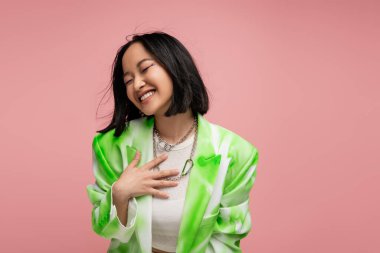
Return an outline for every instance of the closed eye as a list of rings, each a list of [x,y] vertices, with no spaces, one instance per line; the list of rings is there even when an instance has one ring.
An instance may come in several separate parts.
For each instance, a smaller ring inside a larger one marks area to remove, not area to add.
[[[146,72],[148,68],[149,68],[155,64],[153,64],[144,69],[143,70],[142,72]]]
[[[144,73],[152,66],[155,64],[151,64],[151,65],[141,71]],[[124,84],[127,84],[133,79],[131,79]]]

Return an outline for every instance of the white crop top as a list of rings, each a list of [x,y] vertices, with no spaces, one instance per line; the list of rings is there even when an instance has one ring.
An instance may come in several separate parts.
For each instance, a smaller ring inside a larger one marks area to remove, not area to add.
[[[178,236],[180,223],[182,219],[182,214],[188,182],[191,171],[187,175],[181,178],[177,186],[162,188],[156,188],[169,194],[169,198],[165,199],[158,198],[153,196],[152,199],[152,247],[161,250],[169,252],[175,252],[176,250]],[[168,157],[166,160],[159,164],[160,170],[177,169],[181,172],[185,162],[190,157],[194,136],[194,131],[186,139],[185,141],[175,146],[172,150],[168,152]],[[157,150],[157,157],[163,151]],[[158,143],[158,138],[156,137],[156,143]]]

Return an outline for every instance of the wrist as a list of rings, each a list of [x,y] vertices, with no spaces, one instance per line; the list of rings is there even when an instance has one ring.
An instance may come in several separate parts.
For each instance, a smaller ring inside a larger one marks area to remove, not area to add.
[[[124,189],[120,188],[118,184],[116,182],[112,187],[112,196],[115,203],[120,203],[127,204],[130,199],[132,198],[131,194],[130,194]]]

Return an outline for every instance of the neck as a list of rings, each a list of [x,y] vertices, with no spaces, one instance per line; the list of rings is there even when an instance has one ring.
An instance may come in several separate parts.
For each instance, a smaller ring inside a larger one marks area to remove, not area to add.
[[[174,115],[174,116],[167,117],[164,115],[155,115],[154,118],[156,127],[162,139],[171,144],[177,143],[190,129],[192,127],[194,120],[194,116],[190,108],[187,112]],[[195,132],[195,129],[191,130]]]

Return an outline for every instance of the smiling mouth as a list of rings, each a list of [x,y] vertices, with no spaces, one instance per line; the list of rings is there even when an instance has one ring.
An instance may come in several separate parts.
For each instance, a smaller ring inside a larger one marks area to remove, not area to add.
[[[152,90],[147,92],[145,94],[138,99],[140,100],[138,101],[143,102],[148,99],[155,94],[156,90]]]

